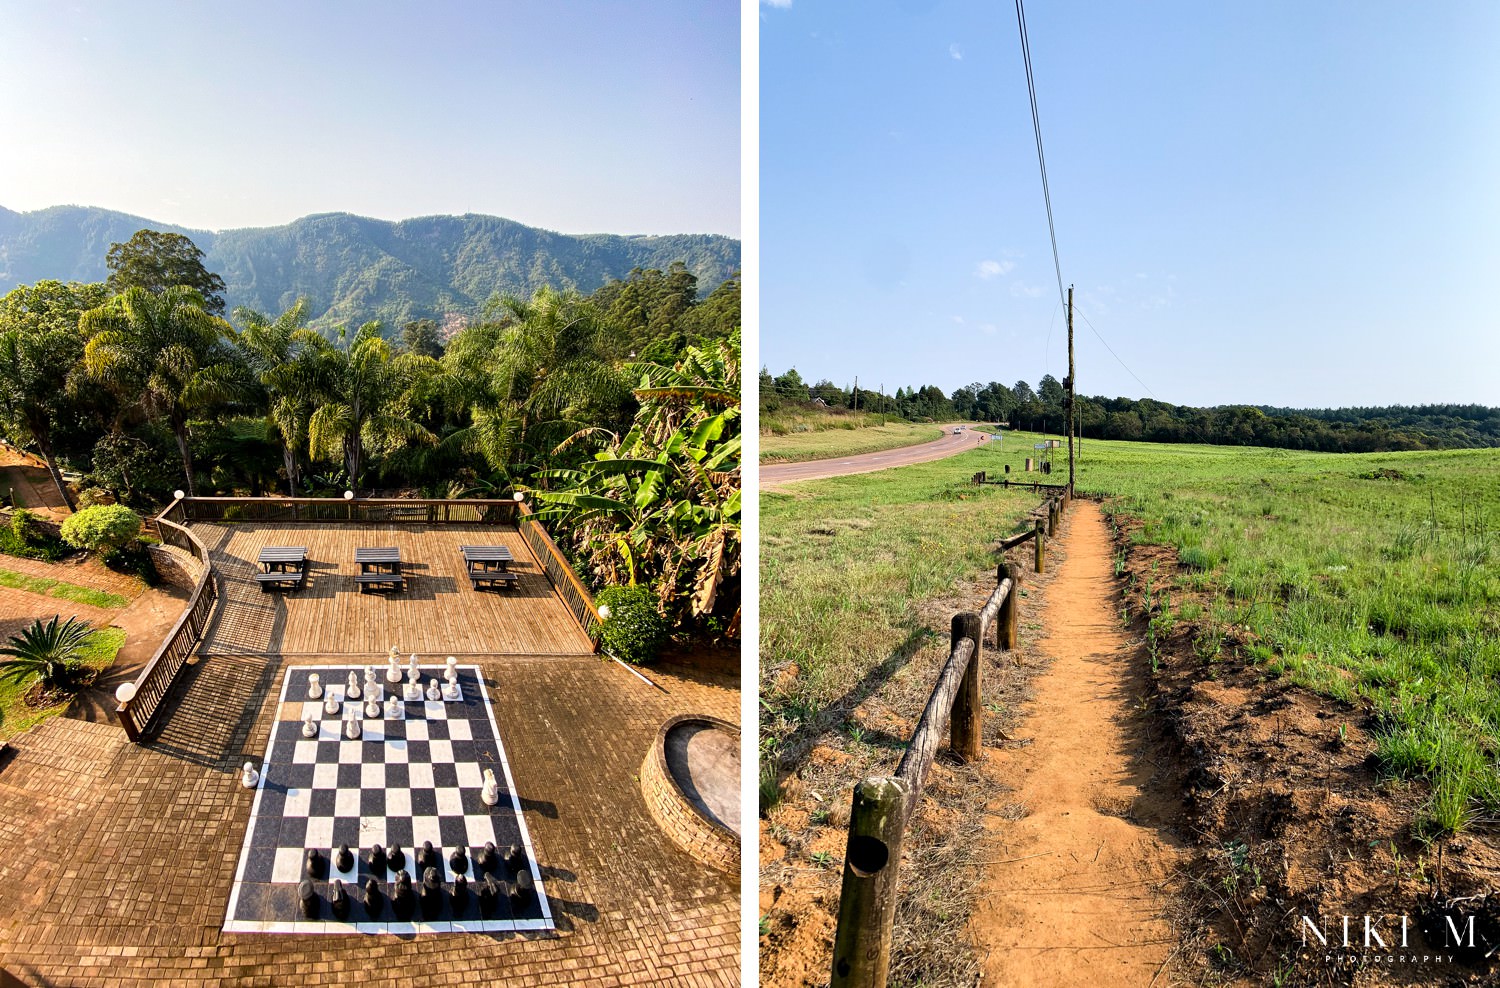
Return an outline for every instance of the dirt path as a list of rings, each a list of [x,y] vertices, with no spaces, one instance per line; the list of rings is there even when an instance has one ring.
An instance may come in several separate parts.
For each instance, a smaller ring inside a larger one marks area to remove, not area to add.
[[[770,489],[786,483],[869,472],[945,458],[976,447],[989,440],[989,434],[966,428],[956,435],[951,432],[954,425],[943,425],[944,435],[936,440],[921,444],[853,456],[829,458],[791,463],[763,464],[759,466],[761,489]]]
[[[1039,618],[1044,630],[1036,648],[1054,664],[1034,681],[1035,699],[1028,717],[1013,734],[1034,742],[991,758],[991,768],[1010,789],[991,809],[985,883],[973,920],[973,934],[985,967],[986,986],[1168,985],[1167,962],[1177,937],[1162,916],[1163,899],[1157,891],[1179,864],[1180,853],[1164,825],[1176,812],[1170,794],[1158,799],[1148,790],[1153,768],[1147,758],[1146,727],[1138,704],[1144,688],[1140,659],[1119,621],[1107,524],[1096,504],[1077,500],[1063,531],[1065,555]]]

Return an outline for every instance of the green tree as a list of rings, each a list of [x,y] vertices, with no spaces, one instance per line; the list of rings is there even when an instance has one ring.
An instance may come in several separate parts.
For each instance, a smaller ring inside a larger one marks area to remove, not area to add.
[[[434,359],[442,358],[444,348],[437,324],[431,319],[420,319],[404,323],[401,332],[401,345],[404,352]]]
[[[124,505],[115,504],[87,507],[69,516],[61,525],[61,535],[64,541],[75,547],[106,554],[119,550],[137,538],[142,530],[141,517]]]
[[[203,253],[187,236],[142,229],[125,242],[112,244],[105,258],[110,272],[106,283],[112,294],[122,294],[131,287],[139,287],[158,295],[173,287],[186,286],[198,292],[203,301],[201,307],[212,314],[222,316],[225,306],[224,296],[225,284],[219,275],[208,272],[202,264]]]
[[[32,286],[21,285],[0,299],[0,429],[20,446],[34,445],[45,460],[55,487],[70,509],[76,504],[63,478],[53,443],[53,432],[70,405],[69,378],[82,357],[84,341],[78,327],[81,313],[102,304],[106,297],[104,285],[41,281]]]
[[[309,426],[310,454],[315,458],[342,459],[350,486],[357,494],[368,450],[387,452],[411,442],[435,443],[434,434],[409,416],[408,393],[420,374],[437,372],[437,363],[429,358],[395,353],[382,335],[379,322],[363,324],[346,347],[327,347],[318,353],[314,374],[320,388]]]
[[[292,307],[273,320],[254,310],[239,307],[234,315],[246,326],[238,341],[263,392],[269,427],[281,444],[283,463],[290,496],[297,497],[300,477],[298,449],[310,444],[309,426],[322,382],[320,375],[333,364],[328,356],[329,344],[320,334],[306,328],[306,299],[299,299]]]
[[[82,316],[80,326],[86,338],[83,363],[90,377],[107,387],[150,418],[163,418],[176,438],[188,495],[196,493],[188,426],[192,416],[217,408],[245,390],[244,367],[231,341],[234,332],[227,322],[203,309],[203,298],[192,288],[177,285],[157,294],[135,286]]]
[[[47,689],[65,688],[70,685],[78,663],[93,631],[90,625],[72,618],[61,624],[57,615],[45,624],[39,619],[34,619],[29,627],[10,637],[7,644],[0,648],[0,656],[9,658],[0,665],[0,678],[23,682],[37,676]]]

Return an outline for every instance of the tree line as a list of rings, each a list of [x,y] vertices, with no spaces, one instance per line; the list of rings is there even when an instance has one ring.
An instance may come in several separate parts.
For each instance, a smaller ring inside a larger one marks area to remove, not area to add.
[[[380,324],[314,329],[304,299],[275,314],[238,308],[226,319],[222,280],[202,266],[202,254],[187,237],[144,230],[108,251],[106,283],[46,281],[20,286],[0,299],[0,434],[44,459],[59,494],[70,505],[116,501],[149,510],[163,504],[175,487],[193,495],[309,495],[409,491],[435,497],[496,496],[517,488],[533,490],[542,509],[595,539],[643,547],[621,578],[658,589],[664,613],[710,619],[722,594],[702,594],[700,584],[720,585],[738,569],[738,509],[714,512],[739,485],[738,429],[739,283],[735,277],[700,301],[696,280],[682,265],[634,272],[587,295],[543,287],[528,298],[495,295],[477,323],[446,331],[428,319],[409,322],[391,335]],[[599,497],[589,464],[627,446],[630,466],[619,473],[638,482],[649,477],[666,516],[643,518],[635,505],[565,498],[573,487]],[[714,546],[715,576],[682,561],[663,562],[666,545],[692,547],[705,540]],[[587,576],[597,581],[621,575],[589,541],[571,546]],[[655,393],[663,380],[679,381],[675,396]],[[716,422],[711,438],[695,434],[702,422]],[[670,436],[684,427],[697,445]],[[721,394],[732,387],[736,402],[725,407]],[[712,472],[698,461],[712,454]]]
[[[1327,409],[1299,409],[1264,406],[1190,407],[1153,400],[1079,395],[1077,402],[1078,433],[1089,438],[1259,446],[1332,452],[1363,452],[1500,446],[1500,408],[1458,404]],[[794,368],[777,376],[762,367],[759,380],[761,409],[773,411],[788,404],[819,404],[823,407],[887,413],[910,421],[966,420],[1009,423],[1012,428],[1060,435],[1065,431],[1064,386],[1054,375],[1044,375],[1034,388],[1023,379],[1011,385],[975,382],[946,395],[937,386],[899,387],[893,395],[835,385],[825,378],[809,385]]]

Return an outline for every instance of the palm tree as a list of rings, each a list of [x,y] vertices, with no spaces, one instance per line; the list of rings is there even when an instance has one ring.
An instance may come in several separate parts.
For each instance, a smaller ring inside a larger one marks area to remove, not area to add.
[[[265,395],[269,428],[280,438],[290,496],[297,497],[300,472],[297,449],[309,443],[309,425],[319,384],[319,368],[328,366],[324,355],[330,346],[322,336],[306,327],[306,299],[300,300],[274,320],[256,311],[241,307],[234,314],[246,327],[238,340]]]
[[[189,441],[189,419],[226,402],[245,389],[244,367],[230,343],[234,332],[226,321],[205,311],[203,297],[189,287],[181,286],[167,289],[158,295],[141,288],[131,288],[81,317],[80,325],[88,341],[84,350],[84,365],[90,377],[116,392],[150,418],[164,417],[177,440],[188,494],[194,494],[194,476]]]
[[[23,682],[36,675],[47,689],[59,689],[68,686],[76,665],[93,632],[92,626],[71,617],[60,625],[57,615],[45,624],[36,618],[31,626],[12,636],[5,647],[0,647],[0,656],[9,656],[10,660],[0,664],[0,678]]]
[[[332,459],[342,456],[350,487],[357,492],[367,448],[391,449],[405,442],[435,443],[434,433],[410,417],[409,395],[418,375],[438,372],[437,360],[412,354],[396,354],[380,334],[380,323],[372,322],[360,327],[347,348],[327,347],[318,352],[314,374],[322,389],[308,428],[311,456]]]

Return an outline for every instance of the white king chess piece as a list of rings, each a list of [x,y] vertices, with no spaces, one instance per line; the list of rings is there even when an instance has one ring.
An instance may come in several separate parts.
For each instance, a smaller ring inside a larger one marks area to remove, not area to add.
[[[244,788],[255,788],[259,780],[259,774],[253,766],[252,762],[248,761],[243,766],[240,782]]]
[[[498,785],[493,770],[488,768],[484,770],[481,798],[486,805],[493,806],[499,801]]]
[[[323,692],[320,677],[316,672],[309,675],[308,694],[308,698],[316,700],[322,698]]]

